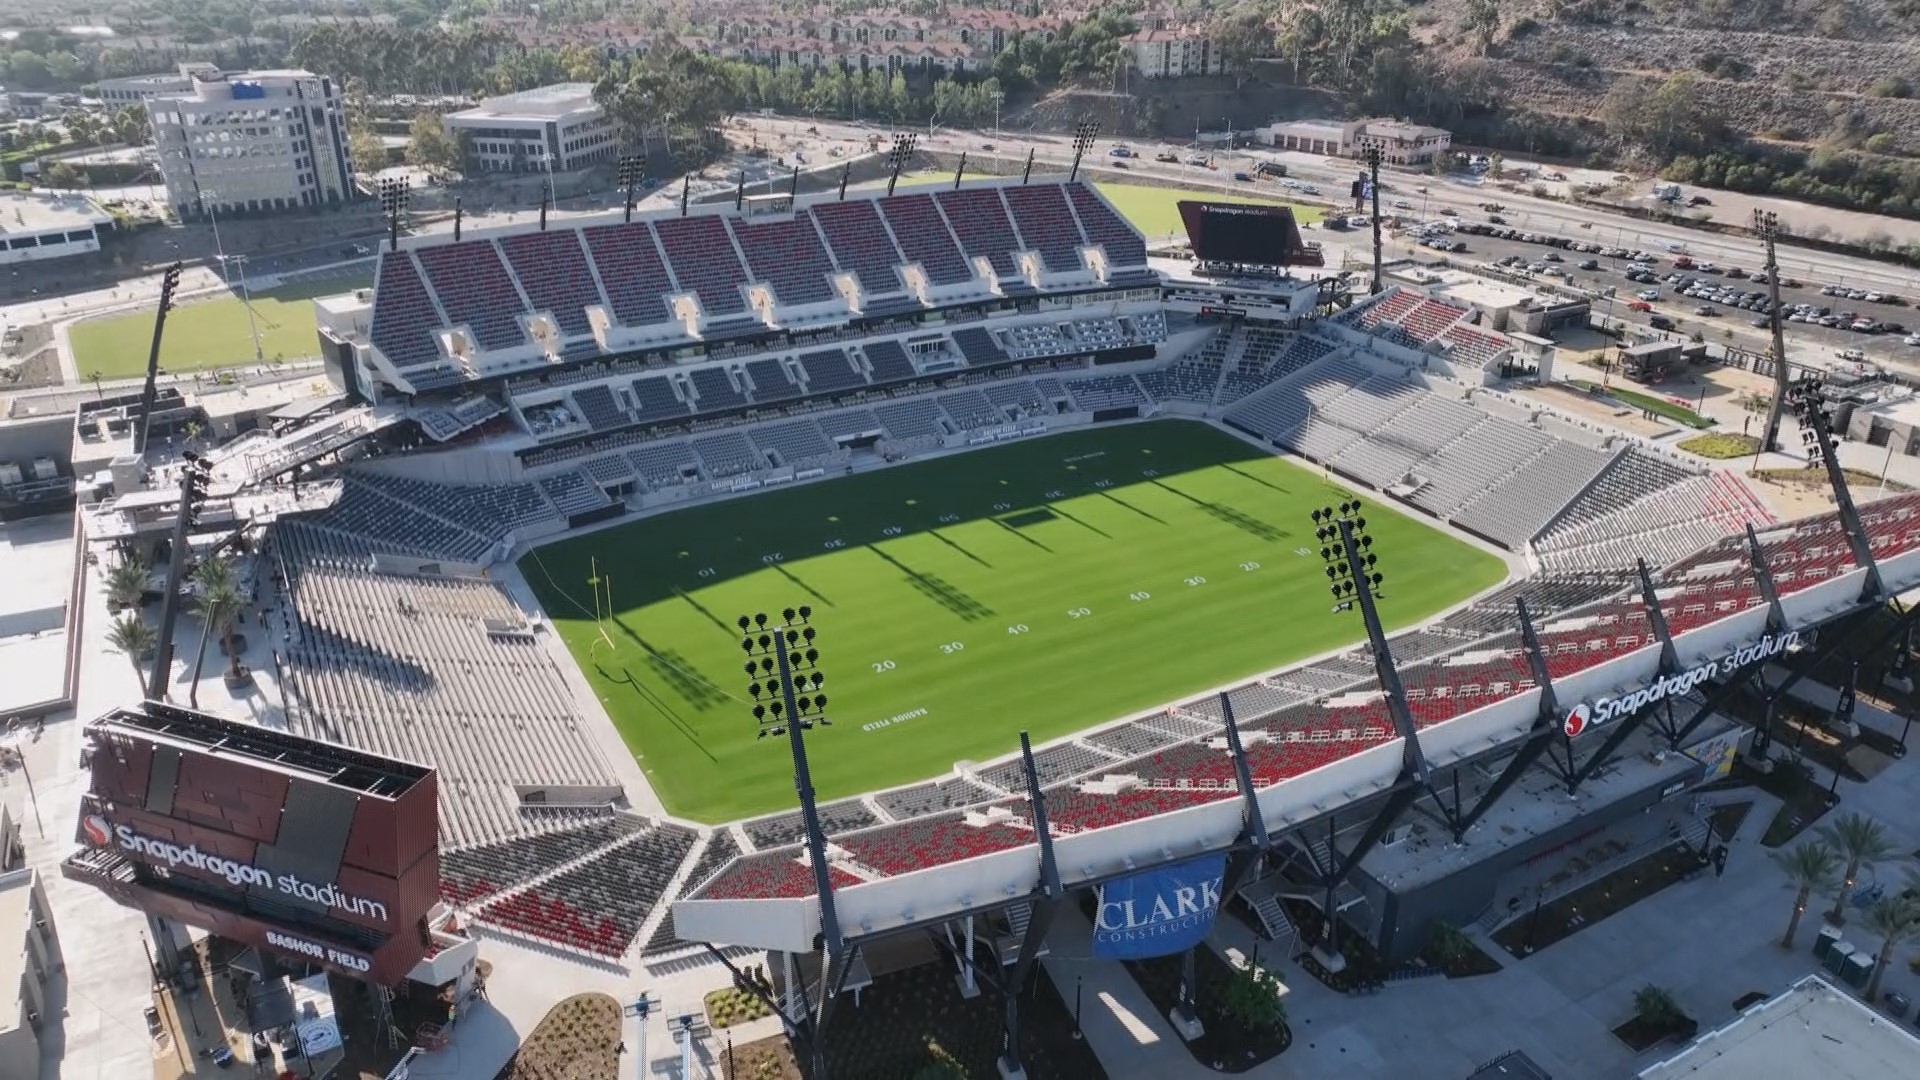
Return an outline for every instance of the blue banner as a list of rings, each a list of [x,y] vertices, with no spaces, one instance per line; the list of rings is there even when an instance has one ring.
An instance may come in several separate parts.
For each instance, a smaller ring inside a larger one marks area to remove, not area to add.
[[[1183,951],[1201,942],[1210,930],[1221,900],[1220,891],[1226,859],[1222,853],[1108,882],[1100,888],[1093,938],[1093,954],[1106,959],[1138,959],[1161,956]]]

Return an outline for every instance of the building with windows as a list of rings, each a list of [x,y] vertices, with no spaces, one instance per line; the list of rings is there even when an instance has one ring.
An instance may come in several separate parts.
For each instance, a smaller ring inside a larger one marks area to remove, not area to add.
[[[446,115],[443,122],[449,133],[464,140],[468,166],[476,171],[564,172],[613,160],[617,148],[614,124],[593,98],[593,84],[581,82],[557,84],[486,99],[472,108]]]
[[[26,865],[19,827],[8,811],[0,807],[0,994],[14,997],[12,1007],[0,1007],[0,1080],[28,1080],[42,1075],[42,1035],[60,1019],[48,1006],[48,983],[64,964],[48,897],[38,873]]]
[[[115,107],[141,102],[158,95],[191,93],[195,80],[218,79],[220,69],[212,63],[195,61],[178,64],[176,72],[105,79],[100,80],[96,87],[96,96],[108,106]]]
[[[1123,39],[1134,67],[1144,76],[1150,78],[1167,78],[1224,74],[1227,70],[1223,54],[1205,35],[1195,29],[1153,29],[1139,31]]]
[[[1278,123],[1258,130],[1257,140],[1278,149],[1357,159],[1364,156],[1369,147],[1379,146],[1384,162],[1402,165],[1424,164],[1451,147],[1451,133],[1447,130],[1398,120],[1377,118],[1347,121],[1313,119]]]
[[[54,196],[9,192],[0,197],[0,263],[13,264],[99,252],[101,234],[112,226],[112,217],[80,196]]]
[[[204,214],[263,213],[337,205],[353,197],[341,90],[332,79],[299,69],[224,73],[211,79],[193,79],[190,91],[151,95],[146,103],[170,206],[182,219]]]

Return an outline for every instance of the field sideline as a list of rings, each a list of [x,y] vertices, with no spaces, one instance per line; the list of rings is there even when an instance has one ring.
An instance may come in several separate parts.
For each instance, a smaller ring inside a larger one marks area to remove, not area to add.
[[[1313,471],[1195,421],[1159,421],[1068,433],[678,511],[536,549],[519,566],[670,812],[715,823],[793,806],[790,755],[755,739],[735,617],[811,604],[834,725],[808,735],[815,786],[825,800],[933,777],[960,760],[985,760],[1015,750],[1020,729],[1041,742],[1359,639],[1358,614],[1332,615],[1309,511],[1348,494]],[[1381,612],[1390,627],[1412,624],[1495,584],[1506,574],[1502,560],[1385,508],[1368,517],[1388,576]],[[611,589],[613,617],[597,629],[587,582],[596,565]]]
[[[232,295],[183,303],[168,314],[161,352],[160,366],[171,373],[218,369],[255,363],[254,348],[246,307],[236,289]],[[290,360],[319,355],[319,346],[312,299],[370,286],[370,279],[344,277],[252,293],[252,301],[265,359]],[[84,381],[97,371],[105,380],[144,376],[154,319],[151,309],[74,323],[70,333],[77,371]]]

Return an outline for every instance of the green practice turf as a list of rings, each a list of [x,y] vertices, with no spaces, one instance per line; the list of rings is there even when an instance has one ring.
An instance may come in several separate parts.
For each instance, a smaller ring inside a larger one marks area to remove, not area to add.
[[[161,352],[161,367],[172,373],[214,369],[254,363],[255,355],[247,311],[236,290],[233,295],[182,304],[168,314]],[[264,357],[289,361],[317,355],[319,348],[312,300],[316,297],[338,294],[371,284],[365,279],[339,278],[251,294]],[[70,332],[78,373],[85,379],[97,372],[106,380],[144,376],[155,316],[149,310],[75,323]]]
[[[810,604],[833,725],[807,735],[814,782],[823,801],[934,776],[960,760],[984,760],[1016,750],[1021,728],[1040,742],[1359,639],[1358,612],[1333,614],[1309,512],[1347,494],[1308,470],[1197,422],[1165,421],[1053,436],[674,512],[540,548],[520,565],[670,812],[713,823],[794,806],[790,756],[782,742],[756,741],[736,617]],[[1382,614],[1391,627],[1416,622],[1501,580],[1501,560],[1384,508],[1366,516],[1386,575]],[[612,595],[605,642],[595,628],[589,580],[595,559]]]
[[[1149,240],[1156,240],[1169,234],[1184,234],[1184,227],[1179,218],[1177,203],[1183,200],[1291,205],[1295,221],[1302,223],[1317,222],[1323,219],[1325,213],[1317,207],[1288,203],[1283,199],[1261,195],[1243,195],[1235,193],[1193,191],[1133,184],[1100,182],[1095,185],[1127,220]]]

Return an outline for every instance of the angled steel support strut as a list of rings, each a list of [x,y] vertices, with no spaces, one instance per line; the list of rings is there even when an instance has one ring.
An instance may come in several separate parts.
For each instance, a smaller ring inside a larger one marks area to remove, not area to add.
[[[1570,740],[1565,734],[1563,716],[1529,611],[1523,598],[1517,598],[1516,605],[1522,640],[1534,679],[1540,690],[1537,714],[1524,742],[1499,775],[1461,820],[1453,839],[1458,843],[1477,821],[1496,804],[1538,758],[1549,749],[1556,738],[1566,741],[1569,748],[1568,764],[1563,770],[1557,761],[1548,756],[1561,780],[1570,784],[1573,778]]]
[[[1650,574],[1644,560],[1637,560],[1637,568],[1643,598],[1650,624],[1661,643],[1661,658],[1656,673],[1656,679],[1673,674],[1678,668],[1677,654]],[[1657,702],[1637,710],[1618,724],[1598,749],[1576,773],[1570,789],[1571,795],[1598,771],[1659,707]]]

